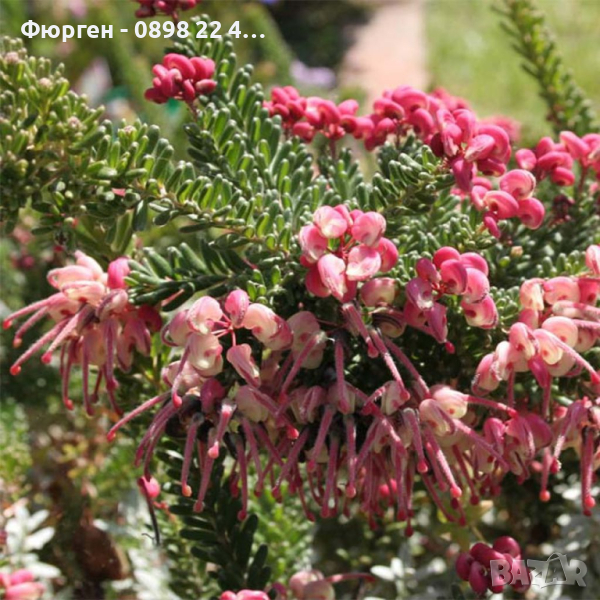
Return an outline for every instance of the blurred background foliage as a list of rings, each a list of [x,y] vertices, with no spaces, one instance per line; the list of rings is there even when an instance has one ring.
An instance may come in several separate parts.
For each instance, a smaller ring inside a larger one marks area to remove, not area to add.
[[[172,552],[154,545],[147,504],[137,491],[131,458],[133,442],[123,435],[111,446],[105,440],[106,423],[115,419],[106,409],[89,419],[80,411],[66,412],[59,399],[59,376],[55,368],[30,360],[19,378],[8,377],[8,367],[16,357],[9,332],[2,332],[0,351],[0,529],[31,519],[15,508],[27,505],[28,515],[42,509],[40,525],[52,529],[53,537],[34,548],[42,564],[51,564],[60,571],[45,575],[54,582],[49,598],[175,599],[189,596],[185,589],[168,589],[168,564],[179,554],[179,571],[187,570],[192,592],[201,575],[183,545]],[[262,521],[255,543],[268,542],[274,578],[282,581],[295,570],[313,566],[328,574],[373,568],[380,580],[368,593],[381,598],[450,597],[450,583],[456,579],[448,568],[459,547],[468,544],[468,531],[449,527],[431,506],[422,502],[414,536],[407,541],[400,527],[390,522],[368,523],[359,516],[310,524],[292,500],[282,505],[266,494],[250,506]],[[24,39],[29,51],[66,64],[66,75],[78,92],[87,94],[93,106],[106,105],[106,118],[131,122],[138,117],[159,125],[176,150],[177,158],[187,157],[181,125],[188,116],[179,102],[160,107],[142,100],[151,79],[150,67],[161,59],[166,41],[134,37],[135,4],[126,0],[0,0],[0,31],[19,38],[21,25],[30,18],[41,24],[113,24],[114,29],[129,28],[129,35],[117,34],[110,40],[72,40],[63,44],[50,39]],[[367,26],[379,3],[341,0],[284,0],[265,2],[205,0],[199,9],[183,16],[206,12],[226,27],[240,19],[242,31],[266,32],[265,40],[237,40],[235,49],[242,63],[253,62],[257,80],[268,86],[294,83],[305,93],[318,92],[322,95],[364,97],[364,90],[342,89],[337,85],[339,70],[359,28]],[[503,113],[522,122],[525,145],[548,133],[543,102],[538,98],[535,82],[519,69],[520,62],[489,3],[476,0],[429,0],[423,3],[429,87],[441,86],[467,99],[481,115]],[[514,501],[476,507],[483,519],[482,532],[512,534],[535,544],[553,540],[553,548],[574,548],[583,539],[572,532],[588,528],[600,533],[597,520],[580,522],[574,481],[562,481],[563,496],[540,508],[535,487],[516,486],[504,496]],[[27,214],[20,227],[0,241],[1,317],[48,294],[45,273],[65,260],[61,248],[52,248],[30,235],[35,220]],[[600,5],[597,0],[539,0],[569,67],[586,94],[599,105],[598,42],[600,38]],[[176,243],[175,227],[147,233],[146,243],[163,248]],[[158,516],[163,537],[176,540],[179,524],[164,510]],[[368,592],[352,582],[339,587],[340,593],[351,599]],[[0,553],[0,566],[25,566],[24,557]],[[37,326],[25,337],[24,344],[40,335]],[[590,557],[599,556],[591,535]],[[135,403],[136,390],[131,388],[129,402]]]

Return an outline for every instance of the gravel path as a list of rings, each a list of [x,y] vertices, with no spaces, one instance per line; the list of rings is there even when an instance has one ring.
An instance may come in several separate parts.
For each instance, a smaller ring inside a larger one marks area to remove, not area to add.
[[[373,7],[373,13],[370,21],[355,31],[355,42],[347,53],[341,70],[340,79],[342,85],[358,86],[366,91],[368,107],[385,90],[405,84],[424,89],[428,84],[428,75],[426,69],[425,22],[425,4],[423,0],[389,0],[385,1],[369,0]]]

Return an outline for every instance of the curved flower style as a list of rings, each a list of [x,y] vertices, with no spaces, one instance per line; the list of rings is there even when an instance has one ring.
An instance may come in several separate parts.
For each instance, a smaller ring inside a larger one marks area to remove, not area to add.
[[[205,296],[177,313],[163,329],[163,340],[182,354],[163,371],[163,379],[172,390],[145,402],[113,427],[108,438],[113,439],[118,429],[145,410],[162,405],[138,447],[137,463],[144,463],[144,476],[149,480],[152,455],[160,437],[169,430],[187,430],[181,484],[184,495],[193,494],[188,479],[194,453],[198,455],[201,477],[195,508],[202,510],[213,465],[223,445],[231,448],[236,460],[231,488],[242,494],[241,518],[246,514],[249,464],[254,464],[257,474],[256,494],[271,480],[272,493],[278,499],[283,481],[299,496],[309,519],[314,519],[304,494],[305,482],[324,517],[343,511],[352,497],[371,518],[393,505],[411,533],[412,491],[417,474],[448,519],[464,522],[464,512],[458,500],[468,488],[472,503],[494,485],[496,473],[509,471],[510,465],[498,449],[470,426],[477,416],[469,408],[481,405],[506,418],[516,417],[516,411],[501,404],[441,386],[429,387],[394,338],[401,334],[406,318],[393,305],[397,284],[390,278],[371,278],[381,267],[382,258],[376,250],[384,239],[385,221],[376,213],[349,212],[342,206],[317,210],[312,224],[301,231],[302,260],[309,264],[331,258],[344,263],[343,277],[350,279],[356,272],[367,271],[358,297],[344,298],[327,277],[322,285],[343,301],[337,323],[322,322],[310,311],[300,311],[285,321],[267,307],[251,303],[244,291],[234,291],[221,301]],[[436,293],[457,293],[473,304],[486,300],[488,289],[486,263],[480,256],[443,248],[432,262],[421,262],[417,271]],[[369,359],[379,361],[390,378],[363,392],[348,375],[346,356],[360,354],[360,346],[365,344]],[[355,249],[373,250],[379,259],[375,268],[351,260]],[[319,384],[307,385],[306,370],[317,369]],[[330,240],[339,244],[340,257],[326,252]],[[452,515],[440,494],[450,491]],[[411,383],[406,383],[400,371],[408,373]],[[396,253],[384,268],[392,268]],[[385,486],[393,493],[377,494]],[[267,451],[266,464],[259,449]],[[223,355],[231,368],[226,370]]]
[[[152,69],[155,76],[152,87],[145,91],[146,99],[161,104],[166,102],[171,98],[184,101],[191,105],[198,96],[212,93],[216,88],[217,82],[212,79],[215,71],[215,65],[213,59],[195,57],[191,58],[178,54],[171,53],[164,56],[162,64],[156,65]]]
[[[178,18],[178,11],[185,11],[193,8],[201,2],[201,0],[135,0],[140,4],[140,8],[136,10],[135,14],[137,18],[142,18],[153,17],[157,15],[166,15],[176,19]]]
[[[106,273],[95,260],[80,252],[76,252],[76,264],[51,270],[48,275],[49,284],[58,291],[47,299],[34,303],[11,314],[3,323],[5,329],[10,328],[15,320],[30,315],[15,333],[14,346],[20,347],[25,332],[42,319],[48,317],[55,322],[55,326],[23,353],[10,369],[12,375],[18,375],[22,364],[47,345],[41,361],[49,364],[54,352],[59,349],[63,388],[62,392],[64,405],[71,410],[73,404],[68,395],[70,374],[74,365],[80,364],[83,371],[83,391],[86,410],[91,415],[103,382],[114,409],[118,411],[114,394],[118,385],[114,375],[115,368],[125,372],[130,371],[135,350],[147,356],[150,351],[150,334],[160,328],[161,322],[159,314],[150,306],[135,307],[129,303],[126,288],[125,278],[129,271],[128,260],[123,257],[111,262]],[[98,368],[98,374],[93,392],[89,391],[90,366]]]
[[[519,455],[512,458],[521,464],[521,471],[524,476],[537,451],[543,448],[541,500],[549,500],[547,488],[548,474],[560,470],[559,456],[564,448],[572,446],[581,454],[582,484],[582,499],[585,515],[596,504],[590,493],[592,474],[597,465],[600,436],[599,398],[593,401],[586,397],[570,403],[567,409],[551,406],[553,378],[579,376],[583,372],[589,374],[588,392],[597,396],[600,392],[600,374],[582,355],[593,347],[600,338],[600,311],[596,306],[600,291],[599,265],[600,246],[590,246],[586,253],[586,263],[591,273],[575,277],[556,277],[548,280],[536,279],[526,281],[521,287],[520,298],[523,307],[518,321],[511,326],[508,340],[498,344],[495,352],[484,357],[479,365],[473,384],[474,393],[486,394],[497,389],[502,381],[507,381],[507,401],[509,406],[515,406],[514,384],[517,373],[531,372],[542,391],[541,415],[531,415],[512,427],[514,436],[522,442]],[[543,421],[553,415],[554,419],[552,431]]]

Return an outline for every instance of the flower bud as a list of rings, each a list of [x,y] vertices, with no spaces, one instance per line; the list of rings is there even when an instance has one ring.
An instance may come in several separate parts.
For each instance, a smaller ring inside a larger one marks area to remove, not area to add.
[[[552,305],[560,301],[564,301],[579,302],[580,298],[580,293],[576,279],[568,277],[560,276],[544,282],[542,286],[544,291],[544,299],[546,303]]]
[[[531,196],[536,185],[536,179],[529,171],[520,169],[515,169],[508,172],[501,177],[499,181],[499,186],[501,190],[511,195],[517,200],[522,200]]]
[[[371,247],[378,244],[386,229],[386,220],[380,213],[370,211],[364,214],[355,219],[351,229],[351,233],[354,239],[360,243]]]
[[[523,282],[520,289],[520,304],[526,309],[531,309],[536,311],[540,311],[544,309],[543,280],[539,279],[531,279]]]
[[[528,149],[519,149],[515,154],[515,158],[517,163],[520,168],[528,171],[532,171],[536,166],[537,162],[537,158],[535,154],[532,150]]]
[[[223,317],[223,312],[217,300],[209,296],[205,296],[194,302],[188,311],[187,318],[187,323],[192,330],[205,335],[211,332],[215,321],[219,321]]]
[[[394,301],[396,295],[397,289],[396,283],[394,279],[386,277],[379,277],[366,282],[360,289],[360,297],[365,306],[373,307],[381,305],[391,305]]]
[[[328,251],[328,242],[327,238],[323,236],[318,228],[313,225],[306,225],[300,229],[298,237],[303,254],[311,263],[314,263]]]
[[[517,216],[526,227],[533,230],[537,229],[542,225],[545,214],[545,207],[540,201],[534,198],[527,198],[519,201]]]
[[[459,295],[465,292],[467,285],[467,270],[459,260],[445,260],[440,267],[440,271],[441,279],[445,287],[446,293]]]
[[[344,234],[348,228],[348,224],[345,218],[331,206],[322,206],[314,212],[313,221],[323,237],[330,239],[336,239],[344,235]]]
[[[250,303],[248,295],[244,290],[233,290],[227,297],[224,306],[231,320],[234,327],[241,327]]]
[[[380,255],[377,250],[365,245],[360,245],[351,249],[348,255],[346,271],[346,276],[349,281],[364,281],[374,276],[380,269],[382,260]]]
[[[386,238],[382,238],[377,246],[377,250],[381,258],[380,272],[385,273],[389,272],[397,263],[399,254],[397,249],[393,242]]]
[[[589,270],[597,276],[600,277],[600,245],[594,244],[588,247],[586,251],[585,258],[586,265]]]
[[[342,300],[348,290],[346,276],[346,265],[342,259],[332,254],[328,254],[321,257],[317,263],[318,271],[322,283],[338,300]]]
[[[256,387],[260,386],[260,372],[252,356],[252,348],[247,344],[240,344],[230,348],[227,352],[227,361],[233,366],[236,371],[247,383]]]
[[[513,196],[505,192],[496,190],[487,192],[483,199],[483,203],[486,208],[499,219],[508,219],[517,215],[520,206]]]

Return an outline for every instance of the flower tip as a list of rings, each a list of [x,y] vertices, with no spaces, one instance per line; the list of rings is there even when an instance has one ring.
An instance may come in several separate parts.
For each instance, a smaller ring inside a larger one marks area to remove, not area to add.
[[[428,472],[428,467],[427,463],[423,460],[420,460],[417,465],[417,469],[419,473],[423,474]]]
[[[346,487],[345,493],[347,498],[351,498],[350,499],[355,497],[357,493],[356,487],[352,484],[348,484]]]
[[[182,405],[183,400],[182,399],[177,393],[176,391],[173,391],[172,396],[172,402],[175,407],[178,408]]]
[[[445,347],[446,351],[450,354],[454,354],[455,352],[455,345],[448,341],[445,342]]]
[[[183,496],[190,497],[192,494],[192,489],[189,485],[185,484],[186,485],[182,486],[182,492]]]
[[[64,399],[63,403],[66,409],[70,411],[74,409],[74,405],[73,401],[67,398],[65,399]]]
[[[15,337],[13,341],[13,348],[19,348],[22,344],[23,339],[19,337]]]
[[[106,437],[108,442],[112,442],[115,440],[116,436],[116,431],[112,430],[110,430],[107,434],[107,436]]]
[[[542,490],[539,495],[539,498],[541,502],[547,502],[549,501],[551,496],[549,491],[547,490]]]
[[[237,515],[238,519],[238,520],[242,521],[246,519],[247,515],[247,511],[244,509],[240,510]]]
[[[208,456],[213,459],[217,459],[219,455],[219,447],[218,443],[214,443],[209,449],[208,452]]]
[[[12,327],[13,322],[10,318],[6,318],[8,319],[3,320],[3,329],[6,330]]]
[[[584,508],[588,510],[590,510],[594,508],[596,504],[596,503],[595,499],[590,496],[586,496],[583,501]]]
[[[13,376],[17,376],[21,371],[21,367],[18,365],[14,365],[10,367],[10,374]]]
[[[52,354],[49,352],[45,353],[44,353],[41,358],[42,363],[46,364],[46,365],[50,363],[52,359]]]
[[[194,512],[202,512],[204,508],[204,502],[202,501],[196,501],[193,507]]]
[[[451,490],[450,491],[453,498],[457,499],[461,497],[462,495],[462,490],[460,487],[456,486],[452,486]]]

